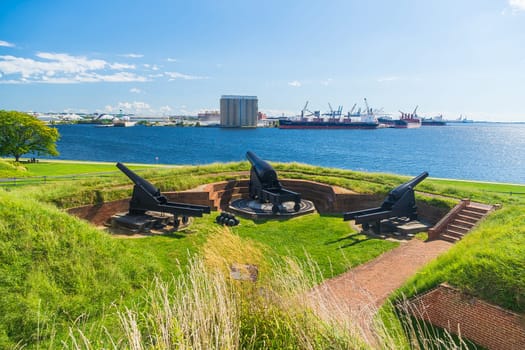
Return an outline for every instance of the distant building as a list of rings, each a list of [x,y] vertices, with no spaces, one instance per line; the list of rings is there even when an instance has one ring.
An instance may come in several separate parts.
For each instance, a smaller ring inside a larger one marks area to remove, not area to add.
[[[198,117],[199,121],[219,121],[220,119],[220,112],[216,110],[212,111],[207,111],[199,113],[198,112]]]
[[[220,124],[220,113],[217,109],[213,111],[206,111],[199,113],[198,114],[198,121],[201,127],[202,126],[219,126]]]
[[[222,95],[220,101],[220,123],[221,127],[234,128],[253,128],[257,127],[258,111],[258,100],[256,96]]]

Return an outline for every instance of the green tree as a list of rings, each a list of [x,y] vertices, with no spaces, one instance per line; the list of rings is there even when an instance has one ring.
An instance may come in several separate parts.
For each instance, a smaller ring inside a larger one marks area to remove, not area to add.
[[[13,156],[17,162],[22,155],[28,153],[34,153],[41,155],[45,154],[55,156],[59,154],[56,148],[56,142],[59,138],[59,134],[57,130],[49,127],[35,117],[21,112],[0,110],[0,156]]]

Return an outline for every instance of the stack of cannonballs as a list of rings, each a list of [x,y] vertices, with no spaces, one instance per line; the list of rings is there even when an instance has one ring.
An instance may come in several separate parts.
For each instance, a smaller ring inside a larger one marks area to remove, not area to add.
[[[241,222],[233,214],[226,212],[221,212],[216,218],[216,223],[223,225],[230,226],[235,226],[239,224]]]

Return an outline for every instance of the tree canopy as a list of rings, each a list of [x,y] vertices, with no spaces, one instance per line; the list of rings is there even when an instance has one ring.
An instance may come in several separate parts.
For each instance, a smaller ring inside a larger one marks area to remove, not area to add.
[[[59,154],[56,148],[56,141],[60,138],[57,129],[46,126],[43,122],[28,114],[20,112],[0,110],[0,156],[13,156],[18,163],[20,156],[28,153],[32,153],[40,155],[48,155],[55,156]]]

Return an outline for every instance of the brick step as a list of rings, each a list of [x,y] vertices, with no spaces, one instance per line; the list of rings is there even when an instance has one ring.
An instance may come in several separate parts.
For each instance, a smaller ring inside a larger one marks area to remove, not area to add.
[[[448,226],[447,224],[447,231],[450,230],[464,234],[468,233],[470,230],[470,228],[468,228],[456,225],[452,223],[451,222]]]
[[[463,209],[470,211],[470,212],[474,212],[478,213],[482,215],[485,215],[491,210],[484,208],[477,207],[475,206],[470,205],[468,206]]]
[[[466,209],[461,210],[460,213],[461,215],[468,216],[472,218],[476,218],[476,220],[478,220],[482,218],[486,213],[481,213],[474,211],[469,210],[465,208]]]
[[[476,222],[473,222],[465,221],[461,219],[456,217],[450,223],[450,224],[455,225],[466,228],[470,230],[471,229],[475,226]]]
[[[444,233],[440,235],[440,239],[450,242],[454,243],[460,240],[462,238],[460,237],[450,236]]]
[[[464,237],[465,233],[463,232],[457,231],[453,229],[448,229],[442,234],[445,235],[453,237],[456,237],[460,239],[463,237]]]
[[[478,211],[487,213],[493,209],[493,206],[480,203],[475,203],[471,202],[466,208],[471,210],[474,211]]]
[[[456,215],[456,217],[457,219],[463,221],[463,222],[467,222],[471,223],[475,225],[478,221],[478,219],[477,218],[469,217],[471,216],[461,214],[461,212]]]

